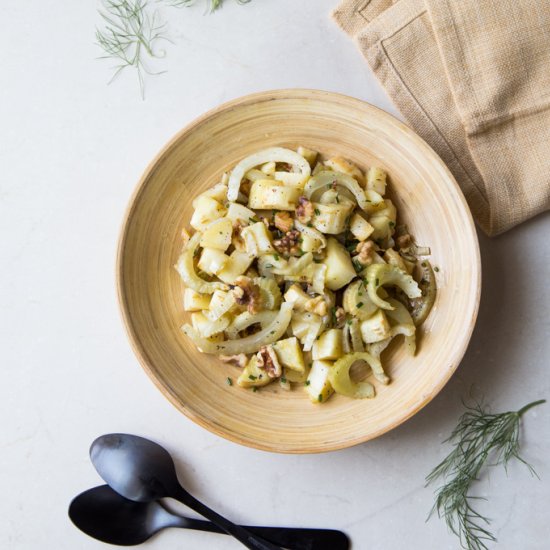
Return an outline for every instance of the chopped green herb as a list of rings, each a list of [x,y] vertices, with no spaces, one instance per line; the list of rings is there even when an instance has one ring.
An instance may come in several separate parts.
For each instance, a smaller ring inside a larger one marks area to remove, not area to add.
[[[320,210],[316,208],[314,211],[315,215],[319,216],[320,214]]]
[[[356,305],[357,308],[359,308],[363,307],[364,303],[362,302],[358,302]]]
[[[375,286],[379,286],[379,280],[377,277],[375,281]]]
[[[275,260],[275,261],[279,261],[280,258],[278,254],[274,254],[273,256]]]
[[[226,381],[227,385],[232,386],[233,382],[232,384],[232,379],[229,377],[227,377]]]
[[[435,266],[437,267],[434,267],[434,271],[437,272],[441,271],[440,270],[439,267]]]
[[[287,380],[285,377],[281,377],[281,382],[284,384],[286,384]]]
[[[266,263],[265,268],[269,269],[274,267],[273,264],[267,264]]]
[[[259,222],[259,219],[256,217],[250,217],[249,220],[250,222],[257,223]]]
[[[336,308],[337,307],[331,307],[331,315],[332,321],[334,325],[337,323]]]
[[[305,386],[309,386],[311,382],[309,381],[311,380],[306,380],[305,382]]]
[[[339,197],[337,194],[335,198],[336,203],[340,203]]]
[[[425,262],[423,262],[421,263],[422,267],[427,267],[427,263]]]
[[[353,321],[350,317],[349,319],[346,320],[348,321],[346,321],[348,325],[351,325]]]
[[[392,221],[390,221],[388,225],[390,226],[388,227],[394,227],[395,225],[396,224]]]
[[[249,375],[248,378],[253,381],[257,379],[257,377],[253,375]]]
[[[253,386],[255,387],[252,387],[252,391],[255,392],[257,392],[257,387]]]
[[[319,394],[318,397],[318,401],[321,402],[323,401],[323,397],[322,394]]]
[[[307,225],[307,227],[313,227],[313,224],[310,222],[308,222]]]

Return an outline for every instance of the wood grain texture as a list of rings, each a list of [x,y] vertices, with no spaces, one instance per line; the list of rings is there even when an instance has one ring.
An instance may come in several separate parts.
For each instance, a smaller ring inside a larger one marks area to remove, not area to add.
[[[233,441],[267,451],[294,453],[322,452],[348,447],[379,436],[411,417],[437,394],[452,375],[465,353],[476,319],[480,295],[481,273],[478,244],[472,218],[457,184],[441,160],[413,131],[386,113],[359,100],[332,93],[309,90],[282,90],[251,95],[230,102],[204,115],[180,132],[160,153],[143,175],[127,212],[119,245],[117,272],[120,306],[132,345],[144,369],[164,395],[182,412],[206,429]],[[182,248],[181,228],[188,224],[192,211],[192,198],[218,181],[222,172],[229,170],[242,158],[267,146],[302,146],[345,157],[363,168],[375,163],[390,173],[391,196],[396,201],[400,222],[406,222],[419,244],[432,247],[432,263],[441,269],[437,274],[439,290],[435,306],[421,329],[419,350],[414,359],[408,356],[400,342],[383,355],[392,383],[385,387],[375,383],[378,397],[371,400],[354,400],[336,395],[323,405],[312,405],[300,386],[288,393],[275,384],[255,392],[226,384],[226,377],[238,378],[238,370],[200,352],[179,330],[188,315],[183,311],[181,279],[173,267]]]

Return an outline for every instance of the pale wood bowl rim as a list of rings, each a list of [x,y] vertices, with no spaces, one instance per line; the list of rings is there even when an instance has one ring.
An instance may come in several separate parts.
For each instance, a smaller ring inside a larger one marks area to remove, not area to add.
[[[455,372],[464,356],[473,332],[479,309],[481,290],[481,264],[479,244],[473,218],[464,196],[453,175],[435,151],[417,134],[413,130],[386,111],[363,100],[343,94],[316,89],[298,88],[287,88],[258,92],[235,98],[207,111],[187,124],[166,143],[145,169],[130,198],[122,221],[117,250],[116,263],[116,291],[122,320],[132,348],[141,366],[160,391],[177,409],[194,422],[213,433],[233,442],[260,450],[288,454],[309,454],[329,452],[348,448],[376,438],[392,430],[413,416],[428,404],[441,390]],[[270,445],[238,437],[219,426],[205,419],[187,406],[165,386],[154,371],[147,353],[135,331],[128,309],[123,277],[124,254],[130,221],[141,194],[159,162],[175,143],[209,119],[227,110],[236,108],[244,104],[249,105],[253,102],[263,102],[269,99],[303,99],[309,97],[318,100],[330,100],[344,102],[362,109],[369,109],[376,112],[378,116],[387,119],[412,141],[421,148],[439,164],[454,189],[457,198],[462,207],[462,213],[470,234],[470,239],[474,248],[471,258],[474,262],[472,271],[476,277],[475,292],[471,323],[463,335],[461,342],[454,349],[453,359],[449,367],[442,369],[441,375],[434,384],[430,393],[424,396],[420,402],[406,414],[396,418],[392,424],[372,433],[339,443],[310,445],[303,449],[278,449],[276,444]]]

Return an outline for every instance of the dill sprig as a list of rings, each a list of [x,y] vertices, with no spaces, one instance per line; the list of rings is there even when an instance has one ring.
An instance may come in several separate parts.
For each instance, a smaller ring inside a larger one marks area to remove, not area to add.
[[[127,68],[134,68],[137,73],[142,97],[144,97],[144,86],[143,73],[152,74],[161,74],[150,72],[145,64],[145,58],[158,58],[163,56],[164,52],[159,53],[155,52],[155,45],[160,40],[168,40],[164,33],[166,25],[159,23],[157,12],[148,10],[147,0],[103,0],[103,10],[98,10],[100,15],[104,22],[104,29],[96,29],[96,39],[98,44],[104,51],[102,58],[108,58],[116,61],[115,72],[109,82],[113,81],[121,71]]]
[[[537,400],[518,410],[497,414],[489,414],[480,402],[472,406],[467,406],[467,410],[460,418],[457,426],[446,441],[455,444],[449,455],[426,477],[427,485],[441,479],[445,482],[436,492],[436,501],[430,515],[437,511],[438,516],[444,518],[451,531],[458,536],[462,547],[468,550],[488,550],[486,543],[496,541],[495,537],[488,529],[490,521],[472,507],[472,501],[482,498],[468,495],[471,483],[479,479],[479,475],[484,465],[491,466],[502,465],[507,468],[509,461],[515,458],[527,466],[532,474],[536,475],[535,471],[519,454],[520,419],[530,409],[545,402],[545,400]],[[490,457],[492,462],[487,463]]]
[[[166,0],[171,6],[178,7],[188,7],[196,3],[196,0]],[[224,1],[225,0],[207,0],[208,12],[212,13],[221,7]],[[245,4],[250,2],[250,0],[235,0],[240,4]]]

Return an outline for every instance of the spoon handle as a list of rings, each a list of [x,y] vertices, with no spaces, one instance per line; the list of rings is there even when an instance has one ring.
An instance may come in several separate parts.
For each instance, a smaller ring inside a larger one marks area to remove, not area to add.
[[[348,537],[341,531],[329,529],[311,528],[298,528],[251,526],[242,526],[254,534],[282,547],[289,550],[349,550],[350,544]],[[209,521],[200,520],[192,518],[177,516],[177,520],[173,522],[170,526],[209,532],[228,534],[220,528]],[[176,516],[171,516],[175,520]]]
[[[224,531],[240,541],[243,545],[252,550],[281,550],[281,547],[275,545],[265,540],[242,527],[235,524],[209,508],[182,488],[179,488],[176,493],[170,496],[183,503],[206,518],[219,527]]]

